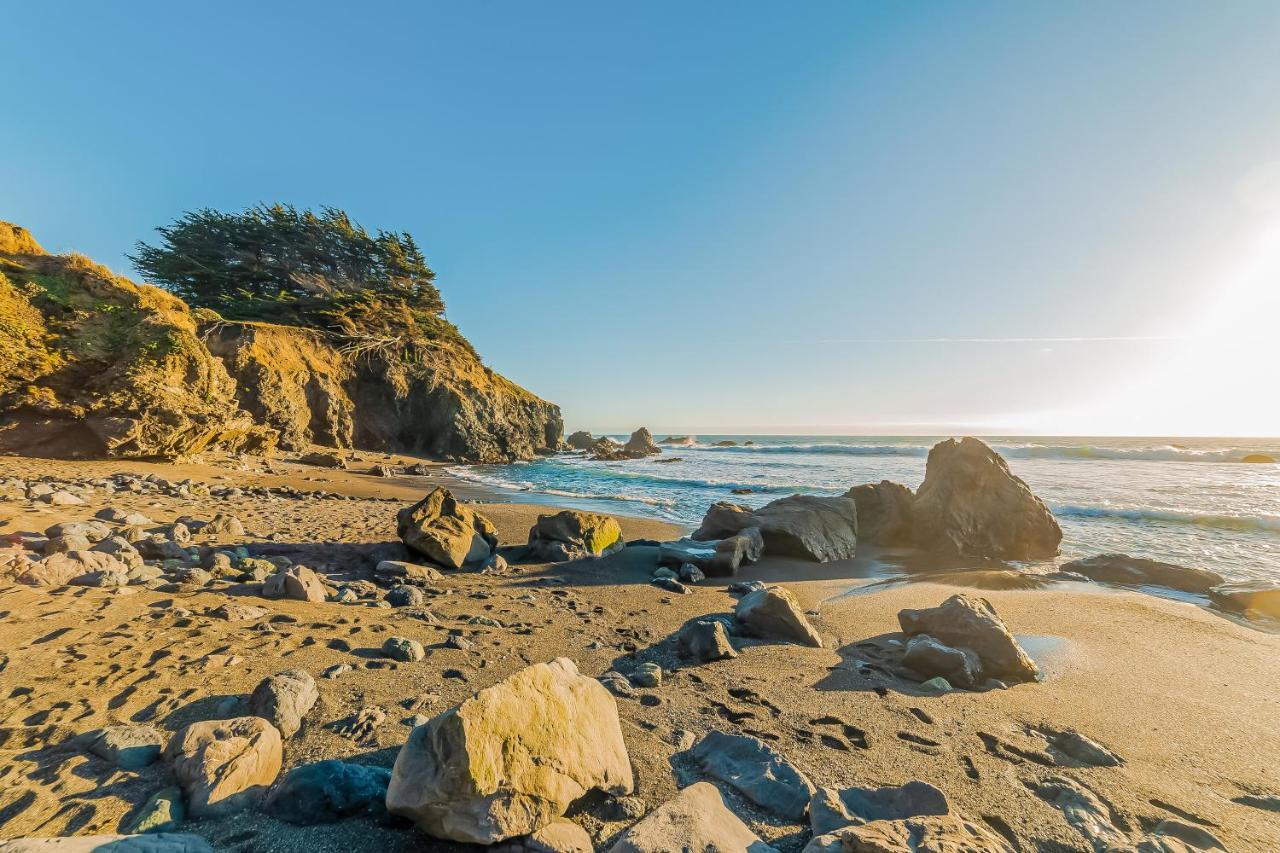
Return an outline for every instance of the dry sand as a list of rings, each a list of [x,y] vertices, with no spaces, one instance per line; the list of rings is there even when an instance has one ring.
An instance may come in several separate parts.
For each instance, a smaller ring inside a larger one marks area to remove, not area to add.
[[[925,582],[863,591],[866,562],[823,566],[770,559],[744,570],[742,578],[786,583],[814,615],[825,649],[749,641],[737,659],[683,668],[665,640],[689,618],[733,610],[725,582],[707,581],[682,597],[648,585],[655,550],[639,547],[587,564],[515,566],[509,575],[452,574],[427,603],[442,623],[436,627],[393,610],[357,605],[240,599],[297,620],[230,623],[203,615],[229,598],[223,590],[174,595],[136,587],[121,593],[89,588],[0,588],[0,838],[112,832],[152,793],[170,783],[162,762],[135,773],[113,769],[72,739],[108,724],[146,723],[171,731],[194,720],[216,718],[264,677],[287,667],[313,672],[346,662],[355,669],[333,680],[318,678],[320,700],[300,734],[286,744],[285,767],[335,757],[390,766],[415,714],[433,715],[532,662],[568,655],[590,676],[651,659],[673,668],[660,687],[617,700],[641,798],[652,808],[698,777],[680,746],[712,729],[761,735],[820,785],[867,786],[922,779],[943,788],[955,810],[1006,835],[1023,850],[1087,850],[1088,843],[1028,785],[1055,775],[1082,781],[1103,797],[1135,836],[1166,817],[1201,824],[1234,851],[1280,850],[1280,815],[1232,802],[1243,793],[1280,793],[1280,637],[1241,626],[1188,604],[1094,587],[982,592],[1042,665],[1045,681],[1000,691],[933,696],[857,671],[875,655],[859,643],[896,630],[899,609],[936,605],[958,588]],[[0,503],[0,532],[41,531],[54,522],[87,518],[105,505],[144,512],[157,521],[231,511],[245,521],[251,545],[272,548],[336,576],[353,576],[365,565],[361,545],[395,540],[394,513],[438,478],[382,478],[275,462],[276,474],[237,470],[229,460],[183,466],[117,462],[63,462],[0,458],[0,476],[94,477],[122,471],[237,484],[286,484],[371,498],[345,501],[113,497],[85,507],[57,508],[18,499]],[[248,812],[185,825],[221,849],[252,851],[445,850],[470,848],[434,842],[411,828],[358,819],[302,829]],[[1127,762],[1117,769],[1043,766],[1044,743],[1029,732],[1041,725],[1076,729],[1120,754]],[[730,791],[727,801],[762,837],[786,851],[806,842],[808,828],[774,819]],[[503,544],[522,543],[543,506],[493,503],[478,507],[497,524]],[[425,661],[395,664],[375,652],[392,633],[417,638],[429,649]],[[602,846],[627,825],[603,821],[590,803],[574,816]],[[682,532],[661,522],[620,518],[627,538],[670,538]],[[363,708],[384,710],[386,721],[369,731],[351,731]],[[450,629],[461,629],[476,645],[468,652],[441,646]],[[478,614],[500,620],[502,629],[466,624]]]

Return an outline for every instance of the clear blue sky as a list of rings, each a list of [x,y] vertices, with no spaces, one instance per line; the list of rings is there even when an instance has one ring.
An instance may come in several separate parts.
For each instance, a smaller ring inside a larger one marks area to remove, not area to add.
[[[493,367],[562,406],[570,428],[738,431],[1280,433],[1274,335],[1280,274],[1280,10],[1277,2],[860,2],[109,3],[49,1],[7,7],[0,70],[6,83],[0,134],[0,216],[28,225],[51,250],[78,250],[130,274],[125,252],[188,208],[241,208],[264,200],[343,207],[367,226],[409,230],[426,250],[454,319]]]

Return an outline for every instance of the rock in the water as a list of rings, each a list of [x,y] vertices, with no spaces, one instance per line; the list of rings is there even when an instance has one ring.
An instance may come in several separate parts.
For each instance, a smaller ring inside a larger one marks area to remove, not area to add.
[[[1182,566],[1120,554],[1104,554],[1069,562],[1060,566],[1060,571],[1075,573],[1099,582],[1133,585],[1156,585],[1193,593],[1209,594],[1212,588],[1224,583],[1224,577],[1209,570]]]
[[[672,799],[662,805],[624,832],[610,849],[608,853],[672,853],[677,850],[696,853],[776,853],[775,849],[766,845],[726,806],[719,790],[709,782],[698,782],[683,789]]]
[[[908,487],[886,480],[876,483],[869,483],[854,487],[846,492],[846,496],[854,499],[857,509],[858,528],[857,532],[859,540],[870,544],[885,545],[908,545],[912,543],[914,527],[913,505],[915,497]]]
[[[563,657],[546,664],[533,664],[414,729],[396,759],[386,801],[390,812],[413,819],[428,835],[482,845],[533,832],[562,815],[571,803],[593,788],[617,795],[632,792],[632,773],[614,699],[599,681],[580,675],[573,662]]]
[[[1280,584],[1264,581],[1240,581],[1216,586],[1209,591],[1209,597],[1219,608],[1254,618],[1260,616],[1280,621]]]
[[[458,501],[447,489],[438,486],[418,503],[399,511],[397,515],[397,530],[400,538],[410,549],[447,568],[458,569],[465,564],[483,561],[498,545],[496,528],[486,517]]]
[[[391,775],[387,768],[332,760],[316,762],[291,769],[266,798],[263,809],[268,815],[295,825],[311,825],[335,822],[343,818],[365,814],[379,815],[385,811],[385,798]]]
[[[816,647],[822,647],[822,639],[808,621],[793,594],[784,587],[775,586],[752,592],[740,599],[735,608],[735,618],[753,634],[766,638],[778,638]]]
[[[717,619],[703,619],[688,623],[677,634],[677,647],[680,655],[699,663],[736,657],[737,653],[733,647],[724,623]]]
[[[1037,666],[1016,641],[1001,619],[986,600],[963,594],[952,595],[938,607],[917,610],[905,609],[898,614],[899,623],[906,635],[926,634],[954,647],[971,649],[978,655],[986,675],[1004,680],[1019,681],[1039,680],[1040,674]]]
[[[970,649],[949,646],[926,634],[913,636],[908,642],[901,662],[927,679],[935,676],[945,678],[949,684],[972,689],[983,682],[982,666],[978,654]]]
[[[949,439],[934,446],[929,453],[925,477],[912,504],[914,540],[920,547],[951,556],[1019,560],[1046,558],[1057,554],[1062,532],[1051,512],[1023,481],[1011,473],[1005,461],[987,445],[976,438],[967,437],[957,441]]]
[[[1255,453],[1246,455],[1242,458],[1242,462],[1254,464],[1273,464],[1277,462],[1276,459],[1266,454]]]
[[[570,510],[565,510],[553,515],[541,515],[530,531],[528,543],[528,558],[539,561],[558,562],[611,554],[625,546],[620,527],[615,519],[608,515]]]
[[[191,723],[174,735],[165,750],[165,757],[172,762],[174,776],[185,793],[188,812],[195,817],[224,815],[254,805],[274,781],[281,769],[282,743],[279,732],[266,720],[259,717],[241,717],[231,719]]]
[[[317,574],[306,566],[294,565],[280,571],[267,578],[263,585],[262,596],[269,599],[288,599],[313,602],[324,602],[327,597],[323,584]]]
[[[744,735],[732,735],[712,730],[692,748],[691,755],[707,774],[731,785],[749,799],[763,808],[794,821],[802,821],[815,788],[803,773],[760,739]]]
[[[8,841],[0,841],[0,853],[213,853],[213,848],[200,836],[187,833],[158,832],[135,835],[106,835],[19,839]]]
[[[661,449],[654,442],[651,434],[646,428],[642,427],[633,432],[625,444],[620,444],[608,438],[604,438],[593,441],[589,447],[590,451],[594,459],[608,461],[639,459],[649,456],[661,454]]]
[[[693,538],[699,540],[722,539],[736,535],[750,527],[759,527],[766,554],[824,562],[852,558],[856,551],[858,525],[856,502],[848,496],[820,497],[806,495],[792,495],[772,502],[756,510],[725,502],[718,502],[710,507]]]
[[[833,833],[814,837],[805,847],[801,853],[920,853],[1014,853],[1013,848],[1002,838],[978,824],[953,815],[915,817],[899,820],[879,820],[860,825],[846,827]]]
[[[576,431],[568,436],[565,443],[571,448],[575,450],[586,450],[590,449],[595,440],[589,432],[583,431]]]
[[[292,737],[301,727],[304,718],[318,700],[318,689],[312,676],[304,670],[290,669],[266,678],[256,687],[250,697],[248,705],[250,713],[271,722],[285,739]]]
[[[930,784],[920,781],[911,781],[903,785],[874,788],[850,788],[842,790],[824,788],[817,790],[810,803],[810,822],[815,836],[828,834],[845,827],[881,820],[899,820],[912,817],[949,814],[949,805],[942,791]]]
[[[165,745],[165,736],[154,728],[147,726],[111,726],[100,731],[89,745],[89,751],[124,770],[137,770],[152,764],[159,756]]]
[[[385,641],[382,647],[383,654],[395,660],[406,662],[416,662],[422,660],[425,656],[425,650],[421,643],[409,638],[394,636]]]

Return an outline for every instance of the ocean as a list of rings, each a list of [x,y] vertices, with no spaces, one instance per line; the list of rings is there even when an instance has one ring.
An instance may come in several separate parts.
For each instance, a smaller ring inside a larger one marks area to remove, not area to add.
[[[1280,464],[1244,463],[1244,457],[1256,453],[1280,460],[1280,439],[984,437],[1054,513],[1064,530],[1061,561],[1099,553],[1118,552],[1215,570],[1229,579],[1280,579]],[[791,493],[836,495],[857,484],[888,479],[916,488],[923,480],[928,449],[941,438],[911,437],[698,435],[691,445],[665,445],[662,456],[621,462],[597,462],[572,453],[503,466],[452,466],[449,473],[523,501],[548,503],[595,511],[660,518],[694,528],[710,504],[721,499],[755,507]],[[736,446],[716,447],[718,441],[735,441]],[[732,489],[752,489],[751,494],[733,494]]]

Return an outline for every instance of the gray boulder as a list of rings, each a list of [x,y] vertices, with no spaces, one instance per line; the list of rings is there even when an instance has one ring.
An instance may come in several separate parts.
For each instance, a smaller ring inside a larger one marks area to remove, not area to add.
[[[741,819],[727,808],[719,790],[709,782],[698,782],[679,791],[677,795],[622,833],[609,849],[609,853],[672,853],[679,850],[694,853],[776,853],[775,849],[762,842]]]
[[[1155,585],[1192,593],[1209,594],[1214,587],[1224,584],[1225,580],[1222,576],[1209,570],[1176,565],[1153,560],[1112,553],[1071,561],[1059,567],[1060,571],[1078,574],[1095,581],[1127,585]]]
[[[737,657],[737,653],[732,644],[724,624],[719,619],[705,619],[691,622],[682,627],[677,636],[677,649],[681,656],[699,663]]]
[[[845,827],[881,820],[899,820],[912,817],[932,815],[945,815],[949,813],[949,805],[943,792],[932,785],[919,781],[911,781],[903,785],[874,788],[850,788],[842,790],[822,788],[815,793],[810,803],[810,822],[815,836],[831,833]]]
[[[762,808],[796,822],[802,821],[815,790],[806,775],[757,737],[733,735],[713,730],[693,747],[690,753],[705,773],[730,785]]]
[[[950,556],[1018,560],[1048,558],[1057,554],[1062,532],[1051,512],[1023,481],[1012,474],[1004,460],[988,446],[976,438],[966,437],[958,441],[949,439],[934,446],[928,456],[925,478],[912,504],[914,540],[920,547]]]
[[[915,497],[908,487],[886,480],[876,483],[870,483],[854,487],[846,492],[846,496],[854,500],[857,508],[858,536],[860,541],[878,545],[895,546],[909,545],[913,541],[914,523],[913,505]]]
[[[166,738],[160,731],[148,726],[111,726],[103,729],[95,735],[88,748],[90,752],[122,769],[129,770],[139,770],[151,764],[158,758],[166,743]]]
[[[803,849],[802,853],[897,853],[902,850],[917,853],[1014,853],[1014,849],[1002,838],[979,824],[955,815],[913,817],[901,820],[880,820],[864,824],[848,826],[831,833],[814,837]]]
[[[267,797],[263,809],[268,815],[295,825],[311,825],[332,823],[344,818],[367,814],[379,816],[385,813],[385,798],[391,775],[389,770],[381,767],[330,760],[316,762],[291,769]]]
[[[856,502],[848,496],[820,497],[806,495],[794,495],[776,500],[756,510],[725,502],[718,502],[710,507],[693,538],[697,540],[718,540],[734,536],[753,526],[760,529],[765,554],[824,562],[852,558],[856,551],[858,525]]]
[[[902,663],[921,675],[924,680],[934,677],[942,677],[953,685],[972,689],[983,682],[983,673],[981,661],[977,653],[968,648],[958,648],[947,645],[930,636],[922,634],[912,637],[907,643]]]

